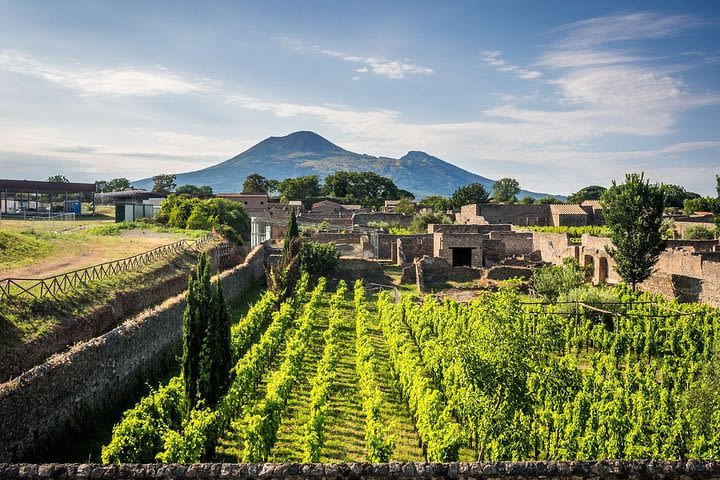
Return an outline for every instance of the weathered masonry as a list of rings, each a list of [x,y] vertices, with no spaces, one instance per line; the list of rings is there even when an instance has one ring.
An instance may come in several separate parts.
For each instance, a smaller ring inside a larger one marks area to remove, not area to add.
[[[185,293],[169,298],[160,305],[144,312],[105,334],[74,346],[67,352],[53,356],[44,363],[29,370],[15,379],[0,385],[0,461],[7,461],[32,457],[35,452],[43,451],[53,439],[59,438],[77,422],[101,413],[111,411],[115,405],[125,400],[128,393],[156,374],[166,362],[177,354],[182,332],[182,315],[185,305]],[[244,263],[219,275],[226,299],[233,299],[257,282],[264,282],[265,246],[261,245],[250,252]]]
[[[61,478],[71,480],[130,478],[130,479],[177,480],[193,479],[226,480],[319,480],[349,479],[356,480],[416,479],[439,480],[513,480],[522,479],[565,480],[594,480],[599,479],[622,480],[659,480],[720,479],[720,461],[657,461],[653,460],[627,461],[524,462],[467,463],[463,462],[441,463],[409,463],[395,462],[379,464],[357,463],[322,464],[318,463],[306,464],[293,463],[277,464],[237,464],[223,463],[182,465],[178,464],[127,464],[111,465],[89,464],[0,464],[0,479],[41,480]]]

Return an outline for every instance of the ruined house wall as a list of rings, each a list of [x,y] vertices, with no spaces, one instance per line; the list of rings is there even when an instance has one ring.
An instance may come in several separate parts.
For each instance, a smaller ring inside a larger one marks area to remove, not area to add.
[[[496,204],[484,204],[480,206],[480,214],[489,224],[500,224],[507,223],[520,226],[537,225],[543,226],[552,225],[552,220],[549,205]]]
[[[402,236],[397,239],[396,244],[397,255],[395,260],[398,265],[405,265],[411,263],[415,260],[424,256],[433,256],[434,239],[432,234],[421,234],[420,235]]]
[[[55,356],[13,380],[0,385],[0,461],[9,461],[24,458],[45,448],[50,441],[61,437],[72,425],[104,412],[112,411],[113,406],[126,400],[129,394],[150,378],[154,378],[179,351],[182,328],[182,314],[185,307],[184,292],[129,320],[106,334],[76,345],[67,352]],[[225,296],[229,300],[237,297],[253,284],[264,280],[265,247],[261,244],[249,254],[244,263],[219,275]]]
[[[577,258],[578,250],[577,246],[570,243],[568,234],[545,233],[539,232],[533,232],[533,250],[540,252],[542,261],[554,264],[561,264],[564,258],[570,256]]]
[[[483,267],[483,235],[479,234],[471,233],[464,234],[460,233],[434,233],[433,254],[435,257],[442,258],[452,265],[452,248],[471,248],[471,266],[477,268]]]
[[[508,224],[492,224],[494,225],[486,224],[430,224],[428,227],[428,233],[479,233],[502,232],[512,232],[512,225]]]
[[[534,249],[534,240],[533,233],[524,233],[508,231],[494,231],[489,233],[490,240],[497,240],[502,242],[504,246],[504,252],[506,256],[518,256],[530,254]]]
[[[361,233],[348,233],[326,232],[319,232],[312,235],[311,238],[314,241],[322,243],[360,243]]]

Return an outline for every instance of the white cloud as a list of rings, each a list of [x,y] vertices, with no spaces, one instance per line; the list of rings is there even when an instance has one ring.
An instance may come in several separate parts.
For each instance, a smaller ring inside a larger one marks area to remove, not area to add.
[[[665,16],[652,12],[632,12],[588,19],[563,25],[556,27],[553,31],[564,35],[562,46],[575,48],[589,47],[604,44],[632,40],[657,39],[668,37],[698,26],[707,25],[706,21],[693,16],[685,15],[675,15]]]
[[[371,72],[377,75],[392,79],[402,79],[409,75],[430,75],[435,72],[432,68],[412,63],[406,59],[390,60],[383,57],[350,55],[336,50],[324,49],[316,45],[310,46],[306,45],[300,40],[284,37],[278,39],[281,45],[292,50],[300,52],[312,52],[339,59],[349,63],[362,64],[363,66],[356,68],[354,72],[363,73]]]
[[[0,51],[0,69],[9,72],[38,78],[87,95],[108,95],[151,96],[163,94],[184,94],[205,91],[208,87],[199,82],[186,80],[179,76],[168,73],[166,67],[156,67],[157,71],[144,71],[131,68],[107,69],[82,69],[66,67],[58,67],[39,61],[29,54],[11,50]]]
[[[483,55],[483,60],[489,65],[495,67],[498,71],[512,74],[522,79],[533,80],[541,77],[542,73],[536,70],[525,69],[513,64],[508,64],[505,60],[501,58],[502,52],[497,50],[492,51],[486,51]]]

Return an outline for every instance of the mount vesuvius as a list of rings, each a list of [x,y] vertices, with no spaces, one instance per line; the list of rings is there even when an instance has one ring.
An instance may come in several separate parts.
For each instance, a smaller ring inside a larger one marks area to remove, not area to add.
[[[267,178],[280,180],[291,177],[314,174],[322,178],[336,171],[370,171],[391,178],[399,188],[411,191],[418,199],[430,194],[451,195],[458,187],[476,182],[482,184],[490,193],[494,180],[470,172],[423,152],[411,151],[399,159],[354,153],[339,147],[316,133],[307,131],[299,131],[283,137],[270,137],[236,156],[219,164],[196,171],[177,174],[176,181],[178,186],[188,184],[212,186],[214,192],[240,192],[245,178],[252,173],[257,173]],[[143,179],[131,183],[136,188],[153,188],[152,179]],[[518,196],[542,197],[547,194],[523,191]]]

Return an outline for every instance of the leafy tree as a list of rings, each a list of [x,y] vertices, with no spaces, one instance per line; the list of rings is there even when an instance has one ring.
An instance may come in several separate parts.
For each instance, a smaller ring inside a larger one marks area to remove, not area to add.
[[[579,204],[587,200],[599,200],[604,192],[608,189],[601,186],[596,185],[592,185],[583,188],[567,197],[567,204]]]
[[[493,183],[493,189],[492,198],[499,202],[512,202],[516,201],[516,197],[520,190],[519,183],[517,180],[510,178],[503,178]]]
[[[460,209],[462,206],[472,204],[480,204],[487,203],[489,199],[489,194],[483,185],[479,183],[471,183],[471,184],[460,187],[454,192],[450,198],[450,201],[454,209]]]
[[[69,182],[68,178],[64,175],[60,174],[57,174],[52,176],[48,177],[48,182],[57,183],[69,183]]]
[[[696,198],[685,199],[683,203],[683,213],[687,215],[691,215],[697,212],[706,212],[711,211],[715,208],[715,204],[716,200],[711,197],[698,197]]]
[[[710,229],[706,227],[698,225],[699,226],[693,226],[686,228],[683,232],[683,239],[688,240],[711,240],[715,239],[715,233]]]
[[[427,232],[427,226],[430,224],[451,224],[452,220],[445,214],[438,212],[423,212],[415,215],[409,227],[412,232],[423,233]]]
[[[420,201],[418,205],[422,207],[430,209],[437,212],[445,212],[453,209],[453,205],[450,199],[447,197],[439,195],[430,195],[425,197]]]
[[[411,192],[407,190],[402,189],[398,189],[398,197],[401,198],[407,198],[411,200],[415,200],[415,195]]]
[[[415,205],[409,198],[401,198],[399,202],[395,207],[395,212],[403,214],[413,214],[417,211]]]
[[[188,408],[192,409],[202,402],[206,405],[214,405],[229,386],[231,361],[230,322],[222,292],[222,288],[219,282],[212,286],[210,279],[210,264],[207,254],[203,253],[199,258],[195,278],[191,278],[188,286],[186,307],[183,314],[183,346],[182,371]]]
[[[377,204],[385,200],[396,199],[401,198],[400,191],[392,180],[373,172],[356,172],[338,171],[325,178],[323,190],[325,194],[331,196],[338,198],[359,200],[369,204]],[[406,192],[408,197],[415,198],[410,192]]]
[[[304,241],[300,247],[300,263],[302,270],[312,275],[317,275],[324,276],[334,274],[338,268],[340,255],[335,245],[331,243],[322,243],[311,241]]]
[[[527,205],[531,205],[536,203],[536,201],[533,197],[529,196],[524,196],[520,201],[521,204]]]
[[[203,198],[207,198],[213,196],[213,190],[211,186],[199,186],[188,184],[176,188],[175,193],[178,194],[184,194]]]
[[[269,179],[257,173],[253,173],[247,177],[243,185],[243,194],[257,194],[268,193],[277,190],[279,183],[277,180]]]
[[[638,283],[649,277],[662,249],[661,225],[665,199],[662,188],[657,185],[650,185],[642,173],[626,175],[624,184],[617,184],[614,180],[612,185],[602,196],[601,203],[606,224],[610,229],[613,246],[607,252],[615,259],[617,273],[635,290]]]
[[[160,174],[152,177],[154,184],[152,191],[158,193],[167,194],[174,190],[176,186],[175,181],[177,176],[173,174]]]
[[[564,203],[555,197],[551,196],[546,196],[537,200],[535,203],[542,204],[559,204]]]
[[[107,181],[101,180],[95,182],[96,186],[96,192],[103,193],[113,192],[116,191],[120,191],[131,188],[130,182],[127,178],[121,177],[117,177]]]
[[[691,199],[698,198],[701,196],[696,193],[686,191],[684,187],[678,185],[668,184],[660,184],[666,197],[665,207],[683,208],[685,199]]]
[[[172,194],[162,201],[159,215],[155,217],[157,222],[172,227],[186,229],[197,229],[208,230],[215,228],[230,240],[241,244],[243,238],[248,238],[250,233],[250,219],[243,205],[239,203],[219,198],[202,199],[185,195]]]
[[[299,177],[286,179],[279,183],[277,189],[281,194],[281,198],[286,201],[293,200],[302,200],[309,198],[318,197],[321,193],[320,183],[317,175],[308,175]]]

